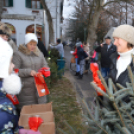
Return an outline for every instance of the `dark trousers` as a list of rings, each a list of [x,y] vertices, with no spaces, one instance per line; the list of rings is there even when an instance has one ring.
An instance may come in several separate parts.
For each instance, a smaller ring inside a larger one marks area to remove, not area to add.
[[[101,67],[101,73],[104,78],[108,76],[110,69],[108,68]]]
[[[89,64],[88,60],[85,60],[85,70],[88,70],[89,68]]]

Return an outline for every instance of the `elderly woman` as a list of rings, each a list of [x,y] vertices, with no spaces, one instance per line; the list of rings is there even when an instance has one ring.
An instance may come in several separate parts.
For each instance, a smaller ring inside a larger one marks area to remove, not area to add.
[[[19,105],[17,106],[18,110],[21,110],[22,106],[32,104],[46,103],[46,96],[40,97],[38,95],[34,80],[34,76],[36,76],[38,70],[43,67],[47,66],[47,63],[43,55],[39,50],[37,47],[38,40],[35,34],[31,33],[29,33],[25,35],[25,43],[24,45],[20,45],[17,52],[15,52],[13,58],[13,62],[15,65],[15,67],[19,69],[19,73],[18,73],[21,78],[22,82],[22,89],[19,95],[18,94]]]
[[[115,29],[113,33],[114,42],[114,46],[115,44],[117,48],[117,53],[112,54],[111,59],[111,63],[112,61],[110,68],[109,78],[113,78],[112,79],[114,83],[119,83],[123,86],[126,87],[126,82],[130,82],[130,80],[128,74],[127,67],[130,65],[131,68],[134,73],[134,69],[132,63],[132,54],[134,54],[134,27],[133,27],[129,25],[121,25]],[[129,97],[125,97],[123,100],[127,102],[129,101]]]

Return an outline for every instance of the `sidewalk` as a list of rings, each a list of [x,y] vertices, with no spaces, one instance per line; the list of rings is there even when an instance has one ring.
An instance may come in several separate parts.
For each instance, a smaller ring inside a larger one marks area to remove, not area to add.
[[[93,99],[95,91],[90,84],[90,83],[92,80],[92,74],[88,74],[84,75],[82,80],[76,78],[78,77],[74,76],[74,72],[71,71],[69,67],[70,63],[70,60],[72,56],[70,53],[70,48],[69,46],[65,46],[64,49],[65,53],[66,65],[66,69],[65,74],[64,76],[68,78],[72,83],[75,89],[76,89],[77,95],[78,96],[77,99],[79,101],[84,98],[86,99],[84,100],[88,101],[86,102],[93,101]]]

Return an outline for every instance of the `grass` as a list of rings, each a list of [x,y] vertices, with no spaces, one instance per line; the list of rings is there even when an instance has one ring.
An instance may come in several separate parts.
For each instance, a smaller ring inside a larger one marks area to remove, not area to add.
[[[63,77],[63,78],[57,81],[50,90],[49,101],[52,101],[53,103],[53,109],[55,116],[56,128],[60,128],[65,131],[67,132],[68,130],[67,126],[65,125],[64,121],[68,122],[69,125],[76,128],[83,129],[82,126],[81,108],[77,102],[76,99],[76,94],[74,89],[71,83],[68,79]],[[59,134],[58,131],[57,134]]]

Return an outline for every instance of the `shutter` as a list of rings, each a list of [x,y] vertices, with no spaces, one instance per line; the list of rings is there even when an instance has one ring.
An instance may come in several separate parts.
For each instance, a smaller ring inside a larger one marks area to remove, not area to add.
[[[25,4],[27,8],[31,8],[31,0],[25,0]]]
[[[40,9],[43,9],[42,3],[40,1]]]
[[[8,7],[13,7],[13,0],[8,0]]]

